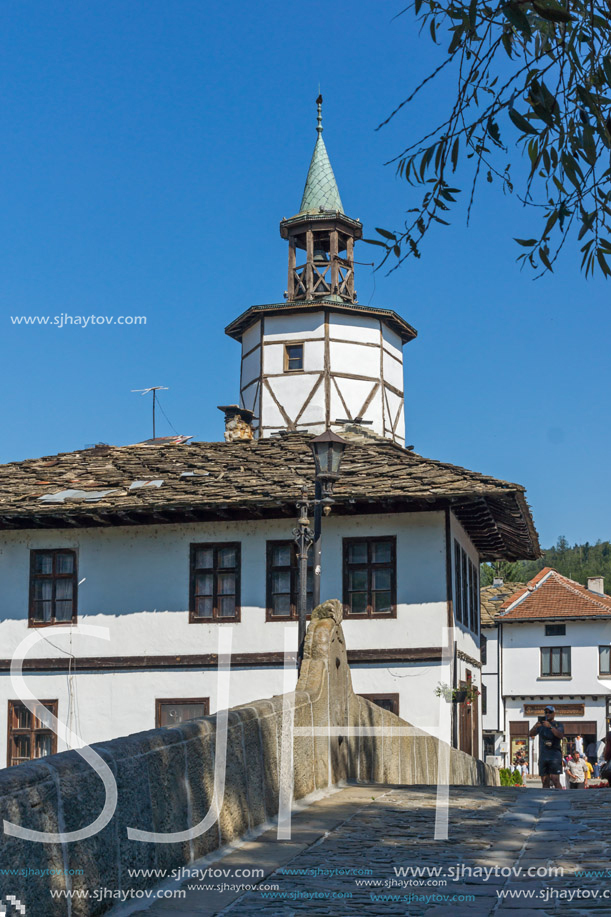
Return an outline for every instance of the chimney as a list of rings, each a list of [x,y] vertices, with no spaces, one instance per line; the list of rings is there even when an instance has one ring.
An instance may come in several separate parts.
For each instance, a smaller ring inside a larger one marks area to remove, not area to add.
[[[588,577],[587,582],[587,586],[588,590],[592,592],[600,595],[604,595],[604,577],[600,576],[593,577]]]
[[[225,406],[218,406],[218,409],[224,412],[225,422],[225,430],[224,437],[226,442],[249,442],[253,440],[254,436],[251,423],[254,415],[252,411],[242,408],[237,405],[229,405]]]
[[[499,587],[504,585],[504,581],[503,578],[495,576],[493,579],[493,581],[492,585],[495,587]]]

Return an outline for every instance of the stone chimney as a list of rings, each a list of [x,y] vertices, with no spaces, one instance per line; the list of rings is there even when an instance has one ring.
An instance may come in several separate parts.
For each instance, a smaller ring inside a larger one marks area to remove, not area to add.
[[[604,577],[600,576],[593,577],[588,577],[587,582],[587,586],[588,590],[592,592],[600,595],[604,595]]]
[[[253,430],[252,426],[253,412],[235,405],[229,405],[225,406],[218,406],[218,409],[224,412],[225,422],[225,430],[224,437],[226,442],[248,442],[253,440]]]

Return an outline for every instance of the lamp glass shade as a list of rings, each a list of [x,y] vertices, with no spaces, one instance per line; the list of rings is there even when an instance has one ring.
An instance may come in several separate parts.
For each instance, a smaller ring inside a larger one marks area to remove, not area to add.
[[[343,439],[330,431],[327,431],[319,436],[312,439],[310,445],[314,456],[317,475],[338,475],[343,454],[347,444]]]

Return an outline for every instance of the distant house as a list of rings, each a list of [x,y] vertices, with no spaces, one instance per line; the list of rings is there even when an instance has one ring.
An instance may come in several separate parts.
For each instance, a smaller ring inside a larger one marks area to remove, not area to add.
[[[479,567],[481,560],[536,558],[541,552],[523,486],[422,457],[405,445],[403,349],[417,334],[394,310],[359,304],[354,286],[354,243],[363,235],[360,222],[345,215],[324,143],[319,109],[318,135],[299,212],[280,223],[281,236],[288,241],[288,279],[284,301],[249,307],[224,330],[241,344],[240,404],[226,407],[225,442],[187,443],[184,438],[86,449],[0,466],[0,763],[12,765],[64,748],[17,697],[9,673],[12,654],[28,635],[39,639],[29,650],[23,667],[34,695],[89,743],[216,712],[218,705],[216,675],[219,631],[232,629],[231,705],[285,692],[284,652],[287,645],[296,649],[298,573],[294,533],[297,501],[305,488],[314,497],[314,461],[308,444],[314,435],[330,428],[348,441],[332,512],[322,527],[321,598],[340,597],[354,689],[433,733],[440,716],[439,682],[452,677],[452,688],[480,684]],[[477,702],[453,706],[452,732],[442,737],[476,755],[481,751]],[[73,634],[75,624],[108,627],[110,641]]]
[[[483,683],[487,690],[487,711],[484,717],[485,743],[488,753],[498,753],[503,742],[507,743],[506,761],[512,760],[518,750],[526,751],[533,769],[537,766],[538,744],[527,735],[547,704],[556,707],[556,717],[564,723],[567,748],[580,733],[586,745],[600,741],[608,732],[611,695],[611,597],[605,595],[602,576],[589,578],[587,588],[546,566],[525,586],[514,584],[499,584],[482,590],[482,628],[487,639],[486,663],[483,669]]]

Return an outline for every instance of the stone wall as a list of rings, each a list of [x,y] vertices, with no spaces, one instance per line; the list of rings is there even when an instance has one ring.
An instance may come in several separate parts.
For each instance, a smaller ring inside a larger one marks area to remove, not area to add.
[[[89,899],[53,900],[49,890],[140,889],[155,885],[156,879],[129,877],[128,869],[173,869],[207,854],[278,814],[285,698],[279,696],[229,710],[225,793],[218,821],[201,836],[176,843],[144,843],[128,838],[127,827],[159,832],[181,832],[203,820],[213,800],[216,717],[207,717],[178,727],[152,730],[92,746],[115,774],[119,801],[112,821],[95,836],[78,842],[42,844],[3,835],[0,844],[0,899],[13,894],[27,906],[27,913],[49,917],[91,917],[106,912],[117,901]],[[303,665],[295,695],[285,700],[294,706],[293,766],[295,799],[343,780],[403,784],[437,784],[440,751],[445,758],[450,784],[498,784],[497,771],[417,729],[409,729],[406,722],[353,693],[341,621],[341,605],[335,599],[316,608],[307,633]],[[73,751],[0,771],[0,818],[38,831],[69,832],[91,823],[103,809],[105,796],[101,778]],[[329,735],[311,727],[344,727]],[[81,868],[84,874],[65,877],[63,872]],[[8,874],[9,870],[25,870],[30,875]],[[393,728],[408,733],[393,735]]]

